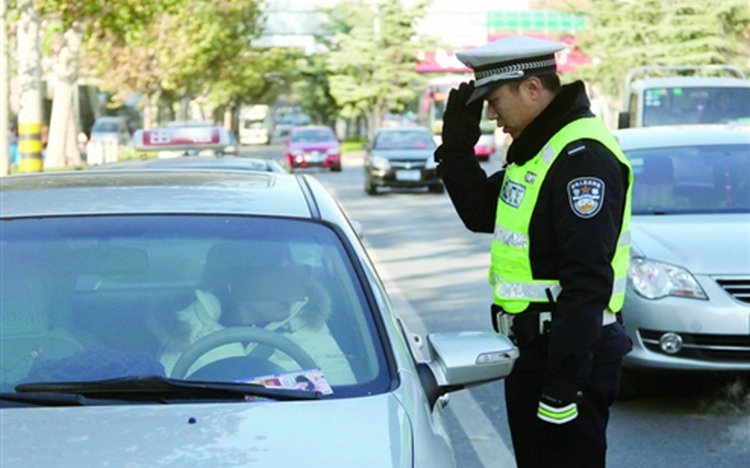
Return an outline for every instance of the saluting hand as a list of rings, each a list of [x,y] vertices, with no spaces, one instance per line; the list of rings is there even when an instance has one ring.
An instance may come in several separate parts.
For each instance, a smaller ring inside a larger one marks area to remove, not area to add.
[[[480,124],[483,100],[479,99],[467,105],[469,98],[475,89],[473,80],[459,84],[458,89],[454,88],[450,92],[443,118],[442,139],[442,145],[461,151],[473,148],[481,135]]]

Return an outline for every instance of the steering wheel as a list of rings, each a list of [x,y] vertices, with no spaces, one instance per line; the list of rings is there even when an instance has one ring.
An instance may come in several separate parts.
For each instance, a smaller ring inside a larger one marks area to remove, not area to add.
[[[171,374],[171,378],[181,379],[185,377],[191,366],[202,356],[213,349],[229,343],[240,342],[251,342],[265,345],[278,350],[289,356],[304,369],[314,368],[318,367],[313,358],[298,345],[283,335],[260,328],[252,327],[233,327],[220,330],[210,334],[196,341],[186,350],[180,356],[174,366]]]

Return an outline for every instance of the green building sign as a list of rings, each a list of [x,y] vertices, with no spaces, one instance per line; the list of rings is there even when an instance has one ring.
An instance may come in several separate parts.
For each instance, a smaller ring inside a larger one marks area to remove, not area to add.
[[[494,11],[488,13],[488,33],[491,35],[503,32],[511,32],[526,33],[530,32],[547,33],[556,33],[573,32],[585,27],[585,15],[549,10],[517,10],[515,11]]]

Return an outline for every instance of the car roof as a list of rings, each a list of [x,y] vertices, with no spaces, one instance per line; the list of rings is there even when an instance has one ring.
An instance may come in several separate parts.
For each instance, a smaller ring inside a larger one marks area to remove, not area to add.
[[[743,80],[738,78],[720,77],[668,77],[646,78],[633,81],[632,88],[639,89],[665,87],[715,87],[750,88],[750,81]]]
[[[640,148],[652,148],[714,144],[750,144],[750,126],[736,125],[707,125],[689,125],[657,126],[622,129],[613,132],[624,151]]]
[[[0,179],[0,192],[3,202],[0,208],[0,216],[5,217],[105,214],[252,214],[310,218],[318,212],[305,176],[299,175],[241,170],[139,169],[132,170],[51,172],[45,173],[12,175]]]
[[[283,168],[275,161],[261,158],[241,157],[221,155],[219,156],[186,156],[171,158],[161,158],[137,159],[105,164],[91,166],[87,169],[96,170],[113,170],[147,168],[176,168],[215,169],[227,169],[248,170],[278,172],[285,172]]]

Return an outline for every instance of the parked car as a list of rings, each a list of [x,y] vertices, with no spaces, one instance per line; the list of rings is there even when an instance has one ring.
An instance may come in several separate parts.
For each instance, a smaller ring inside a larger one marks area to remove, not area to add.
[[[331,128],[324,126],[314,126],[298,126],[291,129],[288,135],[284,140],[284,162],[290,172],[297,168],[328,168],[335,172],[341,171],[341,155],[340,142]]]
[[[368,147],[364,162],[365,180],[365,190],[368,194],[375,195],[380,187],[397,188],[408,188],[427,187],[431,192],[440,193],[444,192],[444,186],[437,174],[437,166],[433,156],[435,145],[431,132],[427,127],[417,126],[408,127],[384,128],[377,131],[372,142]]]
[[[632,243],[631,260],[623,315],[626,328],[633,342],[633,351],[625,357],[626,387],[633,387],[642,376],[637,370],[676,371],[750,371],[750,127],[701,125],[697,126],[652,127],[617,131],[616,135],[633,168],[634,174],[631,232]]]
[[[447,392],[500,379],[509,374],[519,352],[505,336],[484,332],[433,333],[423,337],[411,334],[393,307],[360,240],[339,204],[312,175],[245,171],[135,170],[35,173],[1,178],[0,285],[0,465],[9,468],[20,466],[88,466],[114,463],[131,466],[263,466],[456,467],[443,415]],[[283,315],[250,328],[243,316],[247,309]]]
[[[114,141],[121,145],[129,145],[131,136],[125,118],[116,116],[109,116],[96,119],[90,131],[89,142],[110,141]]]
[[[104,163],[115,162],[122,156],[128,156],[132,149],[132,141],[125,117],[111,116],[96,119],[90,131],[88,142],[84,138],[79,141],[80,146],[88,164],[100,164]]]

